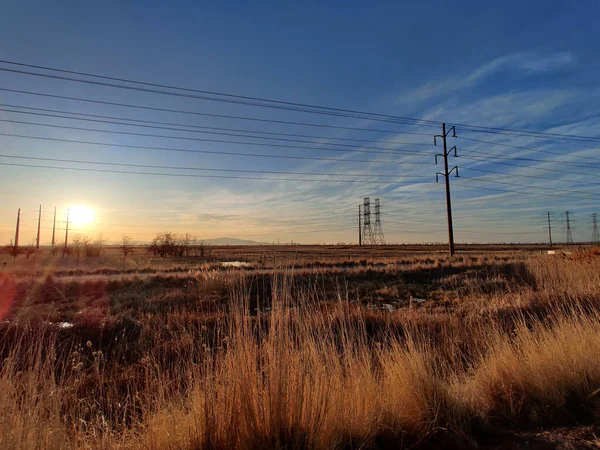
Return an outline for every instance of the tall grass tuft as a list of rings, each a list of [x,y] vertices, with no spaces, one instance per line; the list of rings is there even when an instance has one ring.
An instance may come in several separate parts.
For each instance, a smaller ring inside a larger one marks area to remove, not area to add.
[[[183,309],[164,318],[164,326],[136,350],[106,355],[92,343],[63,340],[56,328],[25,327],[4,338],[0,347],[0,449],[50,449],[69,448],[218,450],[225,449],[390,449],[432,445],[475,446],[482,433],[509,427],[544,427],[597,422],[600,403],[600,279],[592,269],[566,274],[536,260],[519,273],[525,285],[524,290],[546,305],[543,313],[519,309],[506,316],[478,308],[453,314],[409,309],[394,312],[376,311],[349,301],[344,291],[331,298],[317,287],[294,291],[291,276],[273,276],[268,306],[259,304],[244,281],[234,281],[228,311],[196,329]],[[504,304],[521,291],[511,287]],[[572,286],[556,286],[554,275]]]

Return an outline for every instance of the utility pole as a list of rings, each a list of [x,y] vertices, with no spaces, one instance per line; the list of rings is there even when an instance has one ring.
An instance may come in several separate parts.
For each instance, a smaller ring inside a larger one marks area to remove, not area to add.
[[[593,245],[596,245],[600,244],[600,232],[598,226],[598,222],[597,213],[592,213],[591,217],[592,233],[592,241],[591,241]]]
[[[434,136],[434,145],[437,145],[437,138],[441,138],[443,141],[443,154],[436,154],[435,159],[436,165],[438,162],[438,156],[443,157],[444,163],[444,173],[436,172],[436,184],[439,180],[438,176],[441,175],[445,177],[446,200],[447,212],[448,230],[449,252],[450,256],[453,256],[455,251],[454,244],[454,238],[451,205],[451,198],[449,176],[454,170],[456,173],[455,177],[459,177],[458,167],[456,166],[449,170],[448,159],[449,154],[454,150],[454,156],[457,157],[457,152],[456,145],[449,150],[447,148],[447,138],[451,131],[452,133],[452,137],[456,137],[456,133],[454,125],[446,132],[446,124],[442,122],[442,135],[438,135]]]
[[[17,249],[19,245],[19,239],[20,219],[20,207],[18,210],[16,225],[15,237],[14,244],[14,248]]]
[[[70,209],[68,209],[67,212],[66,226],[65,231],[65,235],[64,252],[66,255],[68,248],[68,239],[69,223],[69,219]]]
[[[38,221],[37,233],[36,244],[36,249],[39,249],[40,243],[40,239],[41,221],[41,215],[42,209],[41,204],[39,208]]]
[[[547,212],[547,220],[548,226],[549,240],[550,246],[552,249],[553,244],[552,240],[551,223],[551,212]]]
[[[362,246],[362,233],[361,226],[362,228],[361,219],[361,205],[359,205],[358,208],[358,232],[359,242],[359,246]]]
[[[55,240],[56,222],[56,208],[55,206],[54,211],[53,225],[52,236],[52,243],[51,245],[53,249],[55,246]]]
[[[571,212],[566,210],[564,214],[565,218],[565,223],[566,239],[566,243],[567,245],[571,245],[575,242],[573,242],[572,231],[572,224],[571,226],[572,221],[571,216],[570,218]]]

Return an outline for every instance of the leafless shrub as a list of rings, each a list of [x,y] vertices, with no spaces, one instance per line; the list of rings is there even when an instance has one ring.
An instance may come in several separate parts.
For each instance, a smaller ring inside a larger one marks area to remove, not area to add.
[[[127,257],[127,256],[135,252],[132,236],[124,235],[121,240],[121,244],[119,248],[123,256],[123,262],[124,264]]]
[[[149,250],[154,256],[158,256],[162,258],[171,257],[183,256],[184,251],[182,245],[180,245],[179,239],[176,234],[169,232],[158,233],[149,246]]]
[[[104,252],[104,249],[106,241],[100,236],[96,240],[92,241],[86,237],[83,237],[82,240],[83,253],[86,258],[97,258],[102,256]]]

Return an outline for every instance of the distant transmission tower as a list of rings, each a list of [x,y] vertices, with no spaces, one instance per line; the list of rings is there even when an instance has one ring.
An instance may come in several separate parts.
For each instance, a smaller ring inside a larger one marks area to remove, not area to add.
[[[571,217],[571,212],[567,210],[564,214],[565,219],[564,220],[564,229],[566,232],[566,244],[569,245],[573,244],[572,229],[572,223],[573,221]]]
[[[375,220],[373,232],[374,236],[375,244],[381,245],[385,245],[385,240],[381,222],[380,202],[379,198],[375,198],[374,212]]]
[[[600,244],[600,234],[598,226],[598,222],[597,213],[593,213],[591,216],[592,234],[592,244],[596,245]]]
[[[544,219],[543,223],[545,224],[547,220],[547,227],[549,239],[549,244],[551,248],[553,247],[552,232],[551,218],[553,214],[552,212],[548,211],[547,213],[543,215]]]
[[[365,196],[363,206],[363,222],[362,241],[364,245],[376,245],[376,239],[373,233],[371,226],[370,198]]]

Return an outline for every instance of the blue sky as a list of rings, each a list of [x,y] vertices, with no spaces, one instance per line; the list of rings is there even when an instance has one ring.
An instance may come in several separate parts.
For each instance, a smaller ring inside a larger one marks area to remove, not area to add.
[[[430,2],[228,3],[180,2],[176,7],[168,2],[4,2],[0,23],[1,59],[200,89],[457,123],[600,136],[599,104],[600,44],[596,25],[600,7],[596,1],[564,2]],[[48,211],[56,205],[60,215],[71,205],[86,204],[96,211],[96,223],[79,232],[116,239],[124,232],[143,242],[159,231],[189,232],[203,238],[230,236],[270,242],[356,242],[355,213],[364,196],[381,197],[385,234],[390,242],[442,242],[446,235],[443,184],[436,184],[432,134],[440,134],[436,129],[266,109],[135,92],[0,72],[0,87],[180,110],[392,131],[387,133],[272,124],[133,109],[0,91],[0,103],[172,123],[312,135],[331,148],[332,138],[373,141],[365,145],[400,150],[419,150],[423,154],[392,155],[202,142],[189,139],[144,137],[0,122],[0,132],[139,146],[270,154],[273,158],[174,152],[64,143],[0,136],[3,155],[210,168],[347,174],[349,178],[370,180],[366,183],[330,183],[335,177],[296,175],[296,179],[324,179],[328,182],[243,180],[89,173],[8,166],[1,167],[0,241],[12,239],[16,208],[24,209],[24,241],[33,239],[38,204]],[[600,165],[599,144],[535,139],[466,132],[458,128],[457,148],[461,179],[452,180],[457,241],[539,241],[546,238],[540,223],[543,211],[555,211],[557,241],[565,239],[558,222],[562,211],[572,210],[576,221],[575,239],[589,240],[588,215],[598,209],[598,180],[593,177]],[[0,111],[1,119],[196,138],[222,137],[34,116]],[[339,159],[331,161],[274,158],[285,155]],[[170,170],[174,173],[198,174],[203,172]],[[20,162],[2,156],[0,162]],[[46,220],[43,240],[49,240]]]

